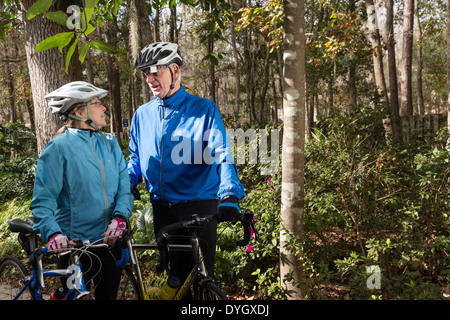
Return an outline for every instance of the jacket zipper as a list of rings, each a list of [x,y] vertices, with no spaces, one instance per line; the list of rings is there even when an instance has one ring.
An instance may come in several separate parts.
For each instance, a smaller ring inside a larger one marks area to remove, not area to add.
[[[162,99],[161,102],[162,117],[161,126],[161,148],[160,167],[160,192],[161,200],[165,201],[164,198],[163,194],[162,181],[162,165],[164,149],[163,136],[163,129],[165,118],[165,107],[164,102]]]
[[[91,149],[94,156],[97,160],[100,166],[102,175],[103,183],[103,194],[105,202],[106,207],[105,212],[105,231],[108,225],[108,217],[109,207],[107,198],[106,193],[106,184],[105,173],[104,168],[100,160],[95,153],[94,150],[92,138],[92,133],[91,131],[90,138]]]

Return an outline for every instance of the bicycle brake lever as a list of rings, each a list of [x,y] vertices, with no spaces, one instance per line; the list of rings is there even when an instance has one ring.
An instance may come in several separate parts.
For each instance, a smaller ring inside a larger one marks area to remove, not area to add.
[[[255,240],[258,242],[261,242],[256,229],[255,224],[253,220],[253,218],[250,222],[250,224],[255,236]]]

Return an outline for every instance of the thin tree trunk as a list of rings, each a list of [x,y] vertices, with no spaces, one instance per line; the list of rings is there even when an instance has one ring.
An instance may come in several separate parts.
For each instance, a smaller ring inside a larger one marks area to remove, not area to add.
[[[6,71],[6,82],[8,90],[9,101],[10,109],[10,122],[12,123],[16,123],[17,121],[17,115],[15,103],[15,95],[14,84],[14,80],[12,72],[11,65],[9,61],[5,62]]]
[[[401,67],[401,98],[400,115],[403,116],[413,115],[412,80],[412,59],[414,15],[414,0],[405,0],[404,3],[403,34],[402,58]]]
[[[215,70],[215,66],[211,60],[210,59],[209,68],[210,83],[209,86],[209,96],[212,101],[216,103],[216,87]],[[207,50],[208,55],[212,55],[214,52],[214,40],[212,36],[209,36],[208,40],[207,41]]]
[[[262,124],[263,123],[264,117],[264,111],[267,91],[269,83],[269,79],[270,55],[270,48],[271,47],[267,46],[266,55],[264,65],[263,84],[260,96],[259,120]]]
[[[233,52],[234,63],[234,67],[235,89],[234,108],[233,112],[237,115],[240,111],[240,73],[239,56],[236,43],[235,25],[236,23],[234,19],[231,22],[231,41]],[[235,11],[234,2],[234,0],[230,0],[231,10],[234,14]]]
[[[356,56],[352,53],[351,52],[350,57],[350,58],[348,62],[348,80],[347,84],[348,90],[348,94],[349,110],[355,109],[357,106],[357,99],[356,76]],[[354,20],[355,4],[356,0],[350,0],[349,3],[349,13],[352,17]]]
[[[285,38],[284,45],[284,81],[285,87],[283,103],[284,113],[284,123],[282,169],[282,196],[280,246],[280,272],[281,284],[288,299],[299,300],[304,298],[306,294],[304,283],[302,256],[290,245],[294,242],[301,247],[303,239],[304,182],[304,175],[305,113],[305,100],[306,80],[305,61],[304,0],[284,0],[284,7],[285,16],[284,25]]]
[[[160,9],[161,8],[157,7],[155,9],[155,16],[153,20],[153,27],[154,37],[153,37],[155,42],[157,42],[161,41],[160,35],[160,31],[159,27],[160,23]]]
[[[450,0],[447,0],[447,12],[446,16],[447,30],[447,127],[449,134],[450,132]],[[447,143],[447,149],[449,153],[450,151],[450,138],[449,136]]]
[[[122,112],[121,107],[120,84],[120,71],[119,71],[117,58],[113,55],[109,53],[105,53],[106,55],[106,67],[108,82],[108,89],[109,93],[108,95],[110,103],[110,117],[111,133],[115,134],[118,140],[121,141],[122,127]],[[105,29],[106,42],[116,48],[117,39],[116,32],[116,20],[112,21],[106,21],[104,25]]]
[[[398,83],[396,61],[395,44],[393,23],[394,19],[394,0],[386,0],[386,9],[387,7],[386,15],[387,37],[387,42],[386,42],[388,54],[389,85],[390,99],[390,106],[391,122],[392,134],[395,141],[400,142],[402,141],[402,135],[400,123],[399,109]]]
[[[389,103],[384,72],[383,61],[382,46],[381,41],[381,37],[378,26],[377,20],[377,16],[373,0],[365,0],[366,8],[368,13],[369,21],[369,30],[373,53],[374,73],[376,85],[379,93],[382,97],[384,102],[387,104]]]
[[[417,45],[418,43],[417,50],[417,88],[416,86],[417,94],[417,100],[418,114],[421,115],[425,114],[424,106],[423,87],[423,33],[419,15],[418,5],[418,1],[415,1],[415,18],[417,30],[416,35],[417,33]]]

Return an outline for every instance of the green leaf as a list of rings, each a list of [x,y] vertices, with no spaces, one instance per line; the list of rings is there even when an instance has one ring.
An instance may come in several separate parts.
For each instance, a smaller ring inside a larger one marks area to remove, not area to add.
[[[211,63],[217,66],[219,62],[217,58],[214,56],[210,54],[206,55],[203,59],[203,61],[210,60]]]
[[[48,10],[52,4],[53,2],[53,0],[39,0],[33,4],[27,11],[26,16],[28,20],[29,20],[42,13]]]
[[[36,49],[36,53],[49,49],[56,47],[58,47],[61,52],[62,48],[68,45],[74,36],[74,32],[62,32],[64,33],[59,33],[44,40],[37,44]]]
[[[44,14],[45,17],[55,22],[60,25],[66,26],[67,25],[68,15],[62,11],[58,11],[54,12],[48,12]]]
[[[93,14],[94,8],[96,3],[97,5],[98,1],[99,0],[86,0],[86,9],[85,7],[86,18],[87,22],[89,22]]]
[[[90,47],[89,43],[85,43],[81,45],[78,50],[79,58],[80,62],[83,63],[87,54],[88,51]]]
[[[97,49],[103,51],[111,53],[115,53],[116,51],[114,47],[100,40],[92,40],[90,44],[91,48]]]
[[[68,74],[68,70],[70,63],[71,58],[77,46],[78,40],[78,38],[77,38],[69,49],[67,53],[66,60],[65,70],[66,74]]]
[[[83,33],[81,33],[85,36],[87,36],[91,33],[96,30],[96,27],[95,27],[88,23],[88,24],[87,28],[85,28]]]

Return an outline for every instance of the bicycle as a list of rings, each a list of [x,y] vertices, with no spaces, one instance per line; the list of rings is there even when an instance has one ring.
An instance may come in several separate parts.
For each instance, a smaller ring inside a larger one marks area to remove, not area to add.
[[[109,246],[103,243],[103,237],[91,240],[74,240],[76,245],[59,254],[64,255],[69,254],[71,263],[67,269],[43,269],[43,258],[56,253],[44,248],[38,248],[37,245],[39,232],[32,229],[33,223],[33,218],[27,218],[26,220],[14,219],[9,223],[9,229],[13,232],[17,232],[19,242],[29,257],[32,267],[32,273],[30,274],[22,261],[16,257],[9,256],[3,259],[0,263],[0,300],[43,300],[44,297],[43,290],[46,286],[43,278],[62,277],[67,277],[67,284],[68,290],[64,298],[66,300],[94,300],[93,295],[87,288],[84,278],[83,270],[80,260],[81,255],[87,254],[91,257],[97,257],[88,249],[101,248],[105,248]],[[124,267],[125,274],[132,272],[125,264],[128,260],[127,251],[122,249],[122,259],[116,262],[116,267]],[[130,288],[137,288],[137,283],[126,283],[127,290],[119,290],[118,299],[127,299],[130,292]]]
[[[213,279],[207,272],[205,266],[197,232],[197,229],[210,221],[218,219],[216,213],[206,217],[201,217],[194,215],[191,220],[174,223],[167,226],[158,232],[155,244],[136,244],[130,232],[125,232],[122,236],[130,253],[130,263],[135,272],[136,277],[132,274],[127,273],[127,278],[133,283],[138,283],[138,289],[135,298],[141,300],[149,300],[151,297],[151,293],[147,291],[146,283],[143,279],[137,255],[137,251],[142,250],[159,250],[159,271],[166,271],[167,275],[167,280],[164,285],[160,290],[158,295],[158,299],[182,300],[186,295],[191,294],[193,300],[227,300],[228,298],[224,292],[215,284]],[[188,251],[193,253],[194,259],[194,266],[187,277],[181,285],[179,279],[174,279],[170,271],[169,256],[169,251]],[[253,229],[257,242],[259,240],[253,220],[253,211],[247,210],[231,223],[235,224],[236,220],[241,222],[244,230],[244,235],[242,240],[237,241],[237,246],[244,246],[249,243],[251,236],[251,230]],[[169,238],[174,236],[170,236],[169,232],[180,229],[188,229],[190,244],[169,244]],[[168,289],[173,294],[166,296],[160,293]],[[177,286],[169,283],[169,282],[178,282]]]

